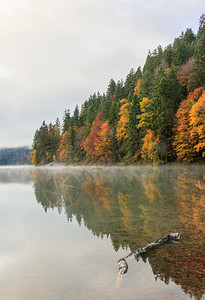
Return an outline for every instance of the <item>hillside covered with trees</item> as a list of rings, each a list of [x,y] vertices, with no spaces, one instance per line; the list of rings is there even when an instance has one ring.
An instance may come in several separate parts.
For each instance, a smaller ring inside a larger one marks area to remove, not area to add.
[[[68,163],[118,163],[131,164],[143,161],[151,161],[155,164],[178,160],[190,162],[205,159],[205,13],[200,17],[198,31],[196,36],[190,27],[164,49],[160,46],[153,51],[149,51],[143,69],[131,70],[124,81],[120,80],[116,82],[111,78],[105,94],[96,93],[90,96],[79,109],[78,105],[71,116],[69,109],[65,109],[61,125],[58,117],[55,124],[43,122],[40,128],[36,130],[33,141],[32,164],[39,165],[56,161]]]
[[[0,165],[21,165],[30,164],[31,153],[31,149],[30,149],[26,147],[19,147],[15,148],[4,148],[0,149]]]

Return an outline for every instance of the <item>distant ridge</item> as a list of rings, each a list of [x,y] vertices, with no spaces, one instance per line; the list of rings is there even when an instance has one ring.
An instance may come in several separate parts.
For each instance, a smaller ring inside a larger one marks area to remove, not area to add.
[[[11,148],[0,148],[0,165],[24,165],[31,164],[30,161],[31,149],[27,147],[17,147],[13,148],[9,147]]]

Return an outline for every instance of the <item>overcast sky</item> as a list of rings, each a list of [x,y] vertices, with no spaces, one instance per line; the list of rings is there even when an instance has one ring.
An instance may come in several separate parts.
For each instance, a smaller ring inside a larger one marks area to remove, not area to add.
[[[143,67],[149,49],[154,50],[159,45],[166,46],[188,28],[192,28],[196,34],[199,22],[199,18],[204,11],[204,0],[83,0],[0,0],[0,137],[0,147],[23,146],[31,146],[35,130],[39,128],[44,119],[46,123],[55,122],[57,117],[62,120],[64,110],[69,108],[72,112],[76,104],[80,106],[92,94],[97,91],[101,93],[106,92],[107,86],[111,78],[116,81],[126,77],[132,67],[136,70],[139,66]]]

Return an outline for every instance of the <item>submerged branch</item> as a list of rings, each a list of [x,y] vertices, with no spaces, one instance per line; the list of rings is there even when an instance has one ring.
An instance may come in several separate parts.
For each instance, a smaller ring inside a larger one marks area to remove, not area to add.
[[[178,233],[173,233],[166,235],[161,238],[157,240],[152,243],[148,244],[144,247],[138,249],[119,259],[118,262],[118,275],[124,275],[128,270],[128,265],[126,259],[134,255],[136,260],[138,260],[140,256],[141,255],[154,248],[166,242],[179,242],[180,236],[180,234]]]

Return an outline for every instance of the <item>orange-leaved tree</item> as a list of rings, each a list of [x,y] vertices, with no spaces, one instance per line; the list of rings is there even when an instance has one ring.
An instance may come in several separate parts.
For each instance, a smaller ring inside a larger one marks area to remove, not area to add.
[[[205,120],[203,119],[203,108],[204,88],[201,87],[196,89],[188,95],[187,99],[182,101],[178,110],[176,114],[176,117],[174,129],[174,140],[173,144],[176,154],[178,158],[187,161],[192,161],[200,155],[199,151],[202,151],[202,144],[200,145],[204,138],[203,127]],[[198,103],[198,101],[202,96],[202,100]],[[199,112],[199,108],[201,108],[202,112]],[[201,122],[203,123],[201,127]]]
[[[138,80],[135,86],[134,90],[134,94],[138,96],[139,98],[140,93],[140,89],[141,79],[138,79]]]
[[[99,138],[95,143],[95,147],[96,155],[98,155],[101,160],[104,160],[109,159],[112,153],[111,145],[113,136],[113,132],[109,125],[109,123],[108,121],[101,123],[99,134]]]
[[[87,157],[91,157],[92,160],[96,162],[99,160],[105,160],[110,158],[111,152],[111,146],[112,132],[109,126],[108,122],[104,122],[101,118],[102,113],[100,112],[99,112],[94,121],[92,125],[91,130],[85,141],[81,144],[81,147],[86,151],[86,155]]]
[[[195,144],[194,149],[195,149],[197,153],[201,153],[202,157],[205,157],[205,90],[198,100],[192,107],[190,111],[190,124],[191,128],[190,133],[191,140],[195,142]]]
[[[98,157],[96,154],[95,149],[95,145],[98,143],[99,139],[99,133],[103,122],[101,119],[101,111],[96,117],[96,118],[93,122],[91,128],[91,130],[85,141],[83,141],[81,145],[82,149],[86,151],[86,155],[87,157],[91,157],[92,160],[96,161]]]
[[[143,139],[143,144],[141,154],[142,152],[142,158],[146,160],[147,159],[153,161],[154,165],[155,164],[159,163],[160,159],[159,154],[159,148],[160,140],[159,136],[160,135],[156,136],[153,130],[149,129],[148,128],[147,133]]]

